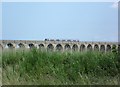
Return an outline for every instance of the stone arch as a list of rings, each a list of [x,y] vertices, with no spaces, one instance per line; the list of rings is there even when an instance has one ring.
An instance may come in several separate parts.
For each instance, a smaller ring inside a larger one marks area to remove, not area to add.
[[[44,44],[39,44],[38,47],[39,45],[39,49],[44,49]]]
[[[106,47],[106,51],[109,52],[110,52],[112,48],[110,47],[112,46],[108,45]]]
[[[50,51],[54,49],[54,46],[52,44],[48,44],[47,49],[47,50],[51,50]]]
[[[81,44],[80,49],[80,51],[85,51],[85,45],[83,44]]]
[[[11,43],[9,43],[7,44],[8,48],[14,48],[14,45]]]
[[[62,51],[63,49],[62,45],[61,44],[57,44],[56,47],[57,52],[58,51]]]
[[[100,48],[100,50],[101,52],[105,52],[105,45],[101,45]]]
[[[18,44],[19,48],[25,48],[25,45],[22,43],[20,43]]]
[[[115,48],[115,50],[117,46],[114,44],[113,43],[112,48]]]
[[[76,44],[75,43],[72,47],[73,52],[74,51],[77,51],[78,49],[78,45]]]
[[[99,46],[100,45],[96,44],[94,46],[94,51],[99,51]]]
[[[71,48],[69,44],[65,44],[64,48],[66,48],[64,49],[68,51],[71,50]]]
[[[117,52],[117,47],[114,43],[112,46],[112,50],[111,48],[112,52]]]
[[[92,51],[92,45],[90,44],[88,44],[87,49],[87,51]]]
[[[30,43],[29,46],[29,48],[34,48],[36,46],[32,43]]]

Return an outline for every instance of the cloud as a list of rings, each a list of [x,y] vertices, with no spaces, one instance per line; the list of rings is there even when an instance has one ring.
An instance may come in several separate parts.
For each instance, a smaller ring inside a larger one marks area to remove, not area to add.
[[[117,1],[112,4],[112,8],[118,8],[118,1]]]

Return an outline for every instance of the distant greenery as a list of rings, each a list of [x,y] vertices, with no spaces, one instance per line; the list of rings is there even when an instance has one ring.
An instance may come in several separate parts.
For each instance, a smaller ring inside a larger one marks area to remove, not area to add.
[[[35,49],[30,50],[32,51],[23,51],[25,50],[19,51],[7,51],[3,52],[2,56],[2,60],[3,84],[14,84],[18,85],[22,84],[23,85],[27,84],[36,85],[73,85],[71,84],[78,85],[89,85],[93,84],[106,85],[104,84],[111,85],[109,84],[114,85],[120,84],[120,77],[119,79],[120,73],[120,59],[118,53],[113,50],[114,52],[103,53],[99,52],[59,52],[43,51]]]

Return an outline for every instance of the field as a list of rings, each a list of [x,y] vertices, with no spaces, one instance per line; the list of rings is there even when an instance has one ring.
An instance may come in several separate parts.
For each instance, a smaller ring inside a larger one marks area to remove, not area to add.
[[[120,81],[120,58],[119,58],[117,53],[107,52],[109,53],[95,52],[59,52],[43,51],[35,49],[30,50],[32,51],[10,51],[12,52],[7,51],[3,52],[2,57],[2,84],[7,85],[28,85],[26,84],[31,85],[118,85]]]

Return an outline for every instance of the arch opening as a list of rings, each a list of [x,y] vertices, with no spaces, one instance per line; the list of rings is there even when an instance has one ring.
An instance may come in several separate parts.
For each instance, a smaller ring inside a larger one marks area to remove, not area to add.
[[[39,44],[39,49],[44,49],[44,44]]]
[[[96,43],[94,46],[94,51],[99,51],[99,47]]]
[[[61,44],[57,44],[56,47],[57,52],[58,51],[62,51],[63,49],[62,45]]]
[[[111,48],[112,52],[117,52],[117,47],[114,43],[112,46],[112,50]]]
[[[65,46],[65,50],[68,51],[70,51],[71,48],[69,44],[66,44]]]
[[[11,43],[9,43],[7,44],[8,48],[14,48],[13,44]]]
[[[111,51],[111,46],[109,45],[107,45],[106,51],[109,52]]]
[[[29,46],[30,48],[34,48],[35,47],[33,43],[30,43]]]
[[[51,44],[50,43],[47,47],[48,52],[50,50],[51,52],[54,48],[55,47]]]
[[[112,46],[113,49],[116,49],[117,46],[114,44]]]
[[[25,48],[25,45],[22,43],[20,43],[18,44],[19,48]]]
[[[80,49],[80,51],[85,51],[85,45],[83,44],[81,44]]]
[[[72,48],[73,51],[77,51],[78,49],[78,45],[76,44],[74,44]]]
[[[105,52],[105,46],[103,45],[100,46],[100,51],[103,52]]]
[[[90,43],[87,47],[87,51],[92,51],[92,45]]]

